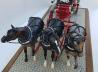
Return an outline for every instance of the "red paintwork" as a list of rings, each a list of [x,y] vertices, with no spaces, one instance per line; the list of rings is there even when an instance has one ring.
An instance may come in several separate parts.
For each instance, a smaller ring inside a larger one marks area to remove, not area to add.
[[[72,4],[68,3],[60,3],[56,4],[55,10],[50,10],[48,21],[53,18],[58,18],[59,19],[63,21],[70,21],[70,18],[72,14],[71,12],[72,6],[76,11],[77,12],[79,4],[78,5],[77,0],[74,0]],[[55,17],[53,15],[54,11],[55,13]]]
[[[62,20],[66,19],[64,18],[69,18],[71,15],[70,5],[68,4],[57,4],[56,9],[56,14],[57,18],[61,19]]]
[[[49,20],[53,18],[53,11],[51,9],[49,16]]]
[[[68,3],[60,3],[56,4],[55,10],[50,10],[48,21],[53,18],[57,18],[61,20],[65,23],[65,28],[64,26],[65,33],[66,33],[69,27],[73,24],[75,23],[73,22],[70,21],[71,14],[72,16],[71,12],[71,8],[74,7],[77,12],[78,8],[79,4],[78,5],[77,0],[73,0],[75,1],[72,3],[72,5]],[[53,16],[54,14],[55,11],[55,17]]]

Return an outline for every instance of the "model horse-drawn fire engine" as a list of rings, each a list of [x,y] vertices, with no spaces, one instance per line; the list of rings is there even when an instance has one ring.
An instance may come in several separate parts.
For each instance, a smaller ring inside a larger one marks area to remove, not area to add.
[[[44,65],[46,68],[47,64],[47,50],[50,50],[52,52],[51,57],[52,61],[51,68],[54,68],[54,62],[59,59],[62,54],[63,50],[67,51],[66,52],[67,57],[68,61],[67,60],[67,65],[70,66],[70,63],[69,58],[70,58],[69,54],[72,54],[74,56],[75,60],[75,64],[74,68],[76,69],[78,67],[77,58],[78,57],[80,57],[83,52],[83,48],[85,40],[86,34],[85,28],[81,26],[75,22],[71,22],[71,17],[73,14],[77,14],[79,5],[79,1],[77,0],[70,0],[66,2],[63,2],[59,0],[57,0],[57,2],[54,6],[54,8],[50,9],[49,16],[48,16],[46,25],[47,25],[44,29],[44,26],[45,24],[41,18],[35,17],[30,17],[28,23],[28,25],[24,27],[18,27],[20,28],[14,27],[12,24],[12,29],[8,30],[7,35],[2,37],[1,41],[4,43],[4,42],[8,42],[17,38],[18,38],[18,42],[24,47],[25,58],[25,62],[29,61],[28,60],[27,53],[27,46],[30,46],[32,49],[32,55],[34,56],[34,60],[36,60],[35,54],[37,50],[38,50],[41,45],[44,51],[44,59],[45,57]],[[38,43],[38,45],[35,49],[35,44]]]
[[[57,2],[53,10],[50,10],[49,20],[50,19],[54,17],[55,18],[59,18],[61,20],[66,20],[64,19],[70,20],[70,16],[71,18],[72,14],[76,14],[78,11],[79,5],[79,1],[77,0],[70,0],[66,2],[65,2],[58,0],[57,1]],[[55,16],[54,14],[55,11]]]

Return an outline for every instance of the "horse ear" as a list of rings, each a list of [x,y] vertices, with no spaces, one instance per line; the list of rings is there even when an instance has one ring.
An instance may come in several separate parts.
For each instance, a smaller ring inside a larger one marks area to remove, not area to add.
[[[14,28],[15,28],[11,23],[12,30]]]

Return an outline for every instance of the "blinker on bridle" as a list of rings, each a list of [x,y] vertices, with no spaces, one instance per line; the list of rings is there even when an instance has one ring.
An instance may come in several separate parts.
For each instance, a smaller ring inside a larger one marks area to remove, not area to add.
[[[85,41],[85,34],[83,37],[82,35],[77,33],[75,30],[78,28],[80,27],[83,28],[84,32],[85,31],[84,27],[76,25],[72,25],[75,26],[77,26],[73,31],[69,32],[68,43],[69,44],[73,44],[72,42],[77,41],[78,41],[78,39],[76,37],[80,38],[79,41]],[[71,48],[68,44],[68,50],[69,49],[73,51],[75,49]],[[74,36],[72,36],[73,33],[77,34]],[[70,42],[70,38],[72,40],[71,43]],[[79,31],[80,33],[80,30],[78,29]],[[71,25],[71,27],[72,27],[72,26]]]

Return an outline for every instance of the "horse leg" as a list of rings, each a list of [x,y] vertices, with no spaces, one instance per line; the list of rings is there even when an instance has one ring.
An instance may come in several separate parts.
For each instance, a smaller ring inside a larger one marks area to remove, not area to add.
[[[27,51],[27,47],[25,45],[24,49],[25,57],[25,62],[28,62]]]
[[[55,51],[54,56],[54,60],[55,62],[59,59],[60,55],[61,54],[57,54]]]
[[[74,56],[75,62],[74,70],[75,69],[77,69],[78,65],[78,63],[77,56]]]
[[[70,66],[70,57],[68,53],[67,54],[67,66]]]
[[[56,52],[52,51],[51,58],[52,59],[51,68],[54,69],[54,62],[56,59],[55,53]]]
[[[46,56],[47,58],[47,51],[48,50],[44,49],[44,59],[45,59],[44,63],[44,67],[48,66],[47,65]]]
[[[33,61],[36,61],[35,50],[35,43],[32,47],[32,51]]]

